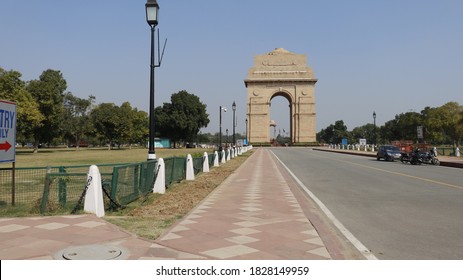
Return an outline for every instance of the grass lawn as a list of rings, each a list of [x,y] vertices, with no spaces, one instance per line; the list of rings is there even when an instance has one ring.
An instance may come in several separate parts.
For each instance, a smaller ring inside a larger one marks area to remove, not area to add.
[[[137,148],[129,149],[116,149],[112,150],[104,149],[99,149],[81,148],[77,150],[73,148],[64,149],[39,149],[39,152],[34,154],[32,149],[16,149],[16,167],[35,167],[58,166],[80,165],[110,163],[129,163],[147,161],[148,149]],[[188,154],[201,154],[205,152],[210,153],[214,151],[210,149],[156,149],[156,154],[157,158],[163,158],[175,156],[185,156]],[[11,167],[11,163],[2,163],[0,168],[6,168]]]

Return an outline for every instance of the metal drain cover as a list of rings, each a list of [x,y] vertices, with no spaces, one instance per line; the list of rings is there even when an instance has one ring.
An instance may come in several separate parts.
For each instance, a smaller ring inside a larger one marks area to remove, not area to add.
[[[125,259],[127,254],[125,249],[116,246],[110,245],[87,245],[83,246],[71,247],[57,253],[56,255],[59,259],[72,260],[104,260]]]

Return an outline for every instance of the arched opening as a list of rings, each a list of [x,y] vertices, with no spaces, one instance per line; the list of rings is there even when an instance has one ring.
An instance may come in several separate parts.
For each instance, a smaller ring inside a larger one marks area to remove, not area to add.
[[[289,96],[283,92],[279,92],[271,97],[270,102],[270,123],[269,127],[270,143],[275,146],[283,146],[291,144],[291,114],[291,102]]]

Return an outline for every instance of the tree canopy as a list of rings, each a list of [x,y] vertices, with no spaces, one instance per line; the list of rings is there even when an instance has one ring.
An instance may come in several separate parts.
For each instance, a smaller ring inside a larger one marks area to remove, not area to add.
[[[33,127],[33,131],[35,143],[35,147],[37,148],[39,143],[49,143],[53,141],[53,139],[61,135],[63,118],[63,102],[64,94],[67,88],[67,83],[60,71],[48,69],[41,74],[38,80],[33,80],[28,83],[27,89],[38,104],[38,108],[44,118],[41,123],[41,125]]]
[[[199,97],[184,90],[177,92],[171,95],[171,103],[165,103],[161,106],[155,109],[155,125],[157,134],[171,139],[175,146],[177,142],[181,141],[186,142],[193,142],[202,127],[206,127],[209,122],[209,117],[206,111],[206,105],[200,101]]]
[[[33,129],[42,126],[42,121],[44,120],[44,116],[40,111],[37,103],[26,88],[26,83],[20,79],[22,75],[17,71],[12,70],[6,71],[0,67],[0,99],[14,101],[17,106],[17,140],[26,139],[33,136]]]
[[[423,141],[435,144],[452,144],[455,146],[460,144],[463,138],[463,107],[456,102],[449,102],[439,107],[426,107],[420,113],[414,112],[407,112],[396,115],[394,119],[388,121],[383,125],[377,128],[369,124],[355,128],[351,131],[347,131],[347,128],[344,129],[342,121],[337,121],[321,131],[317,134],[317,138],[320,142],[337,144],[341,142],[340,134],[348,138],[350,143],[357,143],[359,138],[366,138],[370,143],[374,143],[373,139],[374,135],[372,132],[376,128],[379,143],[389,143],[396,140],[410,140],[414,142]],[[424,139],[418,139],[417,130],[417,126],[422,126],[424,130]]]

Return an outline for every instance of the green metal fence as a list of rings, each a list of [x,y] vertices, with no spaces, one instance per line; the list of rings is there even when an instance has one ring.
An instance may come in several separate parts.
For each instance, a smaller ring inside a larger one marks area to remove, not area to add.
[[[44,182],[40,206],[40,212],[41,214],[57,212],[70,212],[77,204],[86,186],[85,182],[87,181],[87,173],[74,173],[70,174],[64,173],[48,173]]]
[[[110,204],[111,209],[115,208],[115,202],[123,206],[151,192],[157,175],[157,160],[114,167],[111,184],[110,196],[112,200]]]
[[[25,211],[46,213],[46,208],[53,209],[60,211],[69,207],[73,202],[72,194],[75,192],[82,192],[84,188],[86,180],[86,175],[90,165],[81,165],[77,166],[63,166],[41,167],[15,168],[14,173],[14,186],[13,183],[13,172],[12,168],[0,168],[0,207],[9,207],[14,205],[25,209]],[[111,180],[112,169],[116,164],[103,164],[98,166],[103,178]],[[44,196],[48,201],[43,201]]]
[[[12,182],[13,170],[9,168],[0,168],[0,209],[7,209],[13,206],[20,207],[27,213],[51,214],[56,213],[70,213],[74,210],[83,208],[82,202],[87,185],[88,172],[90,165],[37,167],[29,168],[14,168],[14,189]],[[101,174],[102,184],[105,194],[105,209],[113,210],[119,206],[123,206],[151,192],[157,175],[157,160],[130,164],[105,164],[97,165]],[[182,181],[186,176],[186,157],[164,158],[165,165],[166,187],[173,183]],[[194,174],[201,172],[204,160],[208,160],[212,167],[214,160],[214,154],[210,154],[207,158],[203,156],[193,157]]]
[[[208,156],[209,166],[212,167],[214,165],[215,155],[214,153],[210,153],[212,154],[208,154]]]
[[[164,159],[165,166],[166,188],[173,183],[182,181],[182,180],[186,178],[186,157],[172,157],[168,158]]]
[[[193,162],[194,174],[196,175],[201,172],[202,172],[203,166],[204,161],[206,160],[204,156],[200,156],[198,157],[194,157],[192,158]]]
[[[14,174],[14,189],[13,186],[13,170],[10,168],[0,168],[0,202],[1,206],[22,205],[31,205],[32,203],[36,203],[40,200],[42,196],[45,179],[47,173],[55,172],[59,172],[60,167],[39,167],[35,168],[16,168]]]
[[[456,154],[456,148],[450,147],[440,147],[436,148],[438,155],[447,156],[455,156]]]

